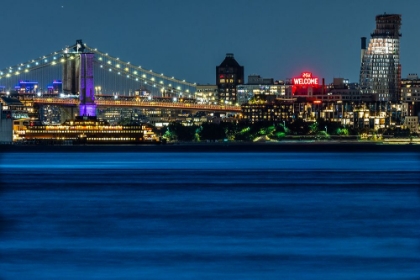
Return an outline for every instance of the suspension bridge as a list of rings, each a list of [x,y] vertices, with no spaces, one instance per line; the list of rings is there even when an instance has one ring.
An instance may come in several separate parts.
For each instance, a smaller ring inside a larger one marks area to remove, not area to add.
[[[193,99],[196,89],[196,84],[165,75],[133,64],[89,46],[78,40],[76,44],[29,61],[5,68],[0,71],[0,91],[9,93],[14,92],[26,99],[31,99],[34,104],[65,106],[79,106],[81,115],[85,113],[93,114],[97,107],[111,107],[156,108],[198,111],[231,112],[240,112],[240,106],[196,104],[192,102],[180,102],[186,99]],[[114,98],[101,100],[98,96],[111,96]],[[166,101],[156,100],[156,96]]]

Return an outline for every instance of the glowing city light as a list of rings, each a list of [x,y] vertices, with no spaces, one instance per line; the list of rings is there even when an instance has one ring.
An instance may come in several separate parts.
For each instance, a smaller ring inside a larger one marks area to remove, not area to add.
[[[318,79],[317,77],[312,77],[312,73],[310,72],[303,72],[300,78],[293,78],[293,83],[296,85],[317,85],[319,84]]]

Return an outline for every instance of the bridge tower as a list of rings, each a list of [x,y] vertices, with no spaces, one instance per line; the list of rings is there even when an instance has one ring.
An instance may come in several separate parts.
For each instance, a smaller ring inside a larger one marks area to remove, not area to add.
[[[65,53],[65,61],[63,64],[63,92],[70,94],[78,94],[80,103],[79,108],[79,116],[96,116],[96,108],[94,92],[94,53],[84,53],[84,45],[81,40],[77,40],[74,52]]]

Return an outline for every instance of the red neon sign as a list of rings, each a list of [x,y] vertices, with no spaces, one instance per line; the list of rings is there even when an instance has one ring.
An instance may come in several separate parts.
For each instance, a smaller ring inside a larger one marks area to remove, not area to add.
[[[303,72],[300,78],[293,78],[293,83],[296,85],[318,85],[319,83],[318,78],[316,77],[312,77],[312,73],[310,72]]]

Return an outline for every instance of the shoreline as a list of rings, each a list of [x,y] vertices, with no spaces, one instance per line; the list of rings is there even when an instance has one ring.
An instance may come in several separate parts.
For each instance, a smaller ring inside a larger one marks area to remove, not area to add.
[[[266,143],[238,142],[224,142],[198,143],[190,142],[161,144],[155,145],[151,144],[129,145],[68,145],[0,145],[0,153],[60,152],[64,153],[69,152],[105,152],[109,153],[120,152],[212,152],[309,152],[409,152],[420,153],[420,145],[400,144],[385,144],[381,142],[327,141],[308,142],[306,141],[289,141],[285,142]]]

